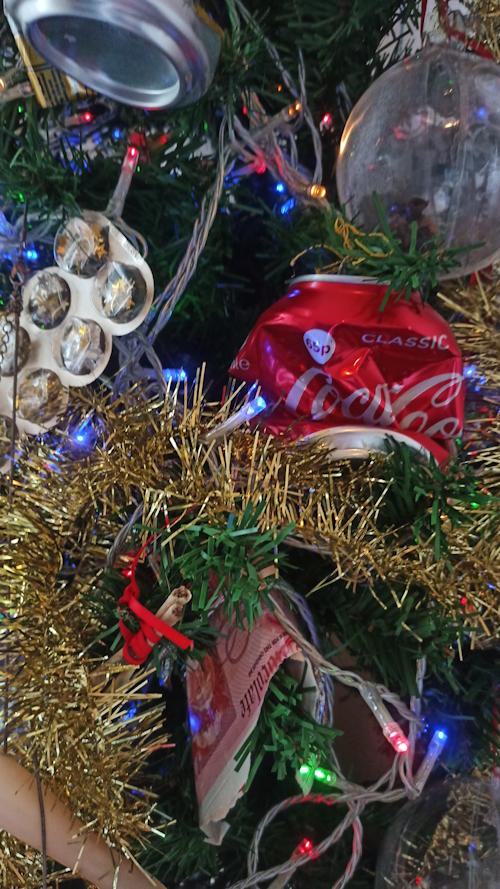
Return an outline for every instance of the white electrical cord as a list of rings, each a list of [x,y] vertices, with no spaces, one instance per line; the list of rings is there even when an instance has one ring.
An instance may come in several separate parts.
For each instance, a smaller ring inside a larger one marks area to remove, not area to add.
[[[230,123],[225,113],[219,132],[217,169],[214,184],[203,200],[187,248],[174,276],[154,302],[152,320],[147,321],[147,329],[115,340],[120,360],[120,370],[114,384],[115,392],[141,378],[139,362],[146,351],[145,340],[150,344],[149,356],[156,339],[168,322],[196,269],[217,213],[228,175],[236,176],[249,175],[264,165],[272,176],[286,185],[295,200],[318,207],[324,203],[324,189],[320,184],[322,176],[322,151],[321,138],[307,103],[305,83],[306,79],[303,58],[299,53],[299,87],[284,67],[275,47],[263,34],[257,23],[240,0],[230,0],[229,4],[234,34],[241,30],[240,17],[260,36],[277,67],[284,84],[296,100],[273,118],[268,117],[256,95],[252,93],[248,115],[248,128],[235,115]],[[127,153],[117,187],[108,205],[108,212],[117,224],[127,231],[121,215],[133,174],[131,159]],[[311,134],[315,157],[315,167],[312,179],[300,170],[294,134],[301,121],[306,122]],[[141,243],[143,254],[148,248],[137,232],[128,228],[128,234]],[[278,139],[287,139],[290,155],[286,158]],[[164,390],[163,375],[157,374],[159,386]],[[243,162],[243,167],[236,168],[237,157]],[[225,142],[229,131],[229,143]]]
[[[301,635],[287,618],[278,603],[274,601],[278,619],[298,643],[305,655],[322,670],[344,684],[356,688],[373,712],[373,700],[378,708],[383,698],[409,721],[409,748],[406,754],[396,754],[391,769],[368,788],[350,782],[343,776],[335,751],[331,749],[331,761],[337,773],[336,789],[341,793],[298,795],[284,800],[272,807],[260,822],[254,835],[247,859],[247,877],[233,884],[229,889],[259,889],[260,883],[272,880],[267,889],[281,889],[288,883],[296,869],[303,867],[326,852],[331,846],[338,842],[348,828],[352,828],[353,834],[352,854],[341,877],[333,884],[332,889],[343,889],[353,875],[361,856],[363,831],[360,816],[369,803],[391,803],[420,794],[446,742],[445,732],[436,731],[426,755],[414,779],[412,770],[414,748],[420,721],[421,699],[425,669],[425,658],[417,662],[416,684],[419,696],[411,698],[411,710],[396,696],[381,686],[366,682],[352,672],[340,670],[325,660],[318,650]],[[287,861],[263,871],[258,871],[260,844],[265,830],[276,817],[293,806],[305,804],[337,805],[344,802],[348,808],[347,814],[331,834],[314,847],[310,841],[302,842]],[[296,593],[292,599],[299,608],[300,597]],[[312,637],[312,615],[307,622]],[[395,787],[398,776],[403,786]],[[288,593],[288,587],[282,584],[281,590]]]

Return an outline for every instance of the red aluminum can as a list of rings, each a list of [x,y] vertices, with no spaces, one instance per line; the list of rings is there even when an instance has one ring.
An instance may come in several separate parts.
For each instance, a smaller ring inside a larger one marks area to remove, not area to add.
[[[313,275],[294,279],[287,293],[262,315],[231,365],[230,374],[250,383],[258,381],[267,400],[276,406],[264,423],[268,432],[298,438],[319,434],[351,431],[351,443],[358,427],[360,443],[378,439],[367,434],[370,429],[381,440],[388,434],[419,447],[442,461],[448,457],[454,439],[461,433],[464,413],[464,385],[461,354],[450,328],[444,319],[415,293],[408,301],[391,294],[385,311],[379,311],[387,286],[361,278],[329,275]]]

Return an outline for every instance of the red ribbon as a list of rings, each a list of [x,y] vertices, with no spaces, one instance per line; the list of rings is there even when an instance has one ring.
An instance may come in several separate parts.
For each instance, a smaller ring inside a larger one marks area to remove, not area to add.
[[[169,640],[182,650],[193,649],[193,641],[188,638],[163,621],[143,606],[139,601],[140,591],[136,581],[136,572],[138,564],[143,554],[150,543],[159,534],[155,534],[150,537],[135,556],[130,566],[123,574],[131,579],[119,601],[119,605],[126,605],[139,619],[141,626],[140,630],[135,634],[127,628],[123,621],[119,621],[120,631],[125,642],[123,649],[123,655],[126,662],[135,665],[139,665],[145,662],[154,646],[162,638]],[[168,519],[166,524],[168,528]]]
[[[182,650],[193,649],[192,641],[159,618],[143,606],[139,601],[140,591],[133,576],[118,604],[126,604],[139,619],[141,624],[141,629],[135,634],[127,628],[121,619],[119,623],[121,633],[125,641],[123,651],[124,659],[131,664],[143,664],[151,652],[152,647],[162,638],[166,638]]]
[[[428,6],[427,0],[422,0],[421,9],[421,14],[420,33],[422,41],[424,36],[424,27],[425,19],[427,11],[427,4]]]

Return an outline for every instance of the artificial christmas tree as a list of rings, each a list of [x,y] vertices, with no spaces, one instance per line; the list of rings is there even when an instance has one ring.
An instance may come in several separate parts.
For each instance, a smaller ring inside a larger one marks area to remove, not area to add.
[[[8,889],[70,885],[77,874],[99,886],[157,885],[187,887],[372,887],[383,831],[404,804],[455,775],[453,812],[467,805],[460,795],[473,771],[494,801],[498,751],[499,522],[498,311],[494,204],[474,192],[474,225],[453,241],[406,180],[388,207],[385,192],[373,195],[373,218],[349,217],[360,207],[340,206],[335,184],[337,156],[352,181],[361,153],[342,132],[353,107],[377,76],[417,47],[429,21],[427,5],[414,2],[265,3],[215,0],[200,11],[188,4],[148,2],[135,35],[133,0],[96,6],[102,33],[79,2],[35,8],[27,2],[5,4],[18,43],[5,22],[0,35],[3,78],[0,82],[1,269],[3,281],[0,356],[2,495],[0,550],[0,692],[4,766],[15,783],[3,788],[7,805],[0,819],[0,881]],[[492,182],[497,168],[495,93],[499,58],[494,18],[482,2],[472,3],[468,20],[440,3],[440,35],[454,45],[426,50],[435,58],[488,54],[480,86],[489,101],[477,108],[463,98],[464,82],[433,81],[433,91],[458,91],[450,161],[432,159],[432,199],[442,192],[471,138]],[[401,849],[383,854],[377,879],[396,887],[428,879],[450,863],[450,829],[419,840],[417,869],[404,870]],[[407,117],[391,133],[404,152],[415,114],[423,127],[422,109],[408,99]],[[29,40],[60,72],[32,59]],[[487,816],[488,853],[494,856],[492,807]],[[446,122],[433,115],[427,125],[447,135]],[[26,393],[31,367],[42,377]]]

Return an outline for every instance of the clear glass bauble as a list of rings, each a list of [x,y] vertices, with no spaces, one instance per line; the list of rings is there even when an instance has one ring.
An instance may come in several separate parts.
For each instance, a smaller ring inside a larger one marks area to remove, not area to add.
[[[125,324],[131,322],[140,314],[147,300],[147,286],[144,278],[137,267],[116,261],[111,261],[96,275],[96,303],[99,310],[107,318],[117,323]]]
[[[375,889],[500,889],[500,778],[459,778],[435,785],[416,800],[409,803],[402,808],[386,835],[378,860]]]
[[[15,367],[15,349],[16,341],[14,323],[14,318],[0,320],[0,376],[10,377],[14,375]],[[18,333],[18,346],[17,367],[18,371],[24,367],[29,358],[30,348],[30,337],[26,330],[20,326]]]
[[[76,375],[82,375],[93,374],[102,363],[106,347],[104,332],[96,321],[82,319],[74,316],[67,323],[63,331],[60,348],[61,360],[65,369]]]
[[[12,426],[12,419],[5,415],[0,414],[0,466],[9,453],[11,448]]]
[[[68,220],[61,226],[56,234],[54,245],[54,257],[59,267],[68,272],[84,278],[93,277],[102,267],[106,263],[109,249],[109,241],[108,230],[103,228],[96,223],[86,221],[77,216]]]
[[[28,305],[28,311],[34,324],[41,329],[51,330],[61,324],[68,313],[71,302],[71,293],[70,288],[66,281],[54,272],[42,271],[35,276],[30,283],[30,293]]]
[[[19,385],[18,394],[18,410],[21,418],[33,423],[44,423],[52,420],[66,410],[68,398],[68,392],[63,386],[57,374],[48,369],[37,369],[28,374]]]
[[[337,184],[340,202],[346,205],[347,214],[366,229],[374,229],[380,223],[373,201],[373,192],[379,196],[393,231],[408,249],[412,222],[417,221],[419,247],[434,234],[440,235],[447,247],[464,247],[482,242],[482,246],[458,255],[458,266],[442,277],[457,277],[489,265],[500,251],[500,66],[476,55],[436,44],[398,63],[382,74],[363,95],[349,116],[342,138],[337,165]]]

